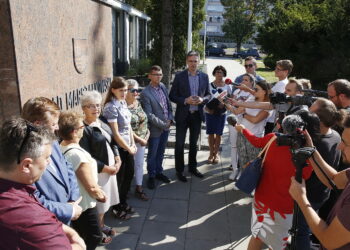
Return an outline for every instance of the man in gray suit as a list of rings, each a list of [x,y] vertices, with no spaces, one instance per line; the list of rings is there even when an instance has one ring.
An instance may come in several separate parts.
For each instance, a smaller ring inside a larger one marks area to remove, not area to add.
[[[168,139],[170,126],[173,122],[173,117],[171,104],[168,96],[168,92],[165,86],[161,81],[163,74],[160,66],[155,65],[151,67],[148,77],[150,80],[150,84],[143,90],[140,96],[140,100],[144,110],[147,115],[149,123],[150,135],[148,142],[147,167],[149,177],[147,185],[149,189],[155,189],[155,178],[168,184],[171,180],[161,172],[163,172],[162,164],[165,150]]]

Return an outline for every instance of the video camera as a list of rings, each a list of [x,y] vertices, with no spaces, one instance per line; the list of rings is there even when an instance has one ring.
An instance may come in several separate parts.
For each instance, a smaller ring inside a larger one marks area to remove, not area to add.
[[[277,139],[276,141],[278,146],[289,146],[292,148],[290,149],[295,149],[302,148],[306,144],[306,140],[305,136],[303,132],[305,128],[305,124],[303,120],[297,115],[288,115],[282,122],[282,124],[283,130],[285,134],[283,134],[277,133]]]
[[[270,101],[278,112],[286,112],[291,106],[292,105],[297,106],[306,105],[310,107],[315,100],[317,100],[317,97],[309,96],[303,96],[299,95],[291,97],[283,93],[276,92],[269,95]]]

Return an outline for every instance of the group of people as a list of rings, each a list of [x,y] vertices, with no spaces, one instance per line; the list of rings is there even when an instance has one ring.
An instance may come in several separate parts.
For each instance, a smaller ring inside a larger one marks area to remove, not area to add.
[[[216,80],[210,83],[208,75],[198,70],[200,58],[198,52],[190,51],[186,56],[187,69],[176,74],[169,94],[162,81],[162,69],[156,65],[152,66],[148,75],[151,83],[141,91],[136,81],[117,77],[113,79],[104,100],[98,91],[84,92],[80,99],[82,112],[61,112],[54,102],[44,97],[31,98],[23,105],[21,117],[9,119],[3,123],[0,132],[0,229],[2,235],[1,246],[5,249],[94,249],[101,244],[109,244],[117,232],[104,222],[105,213],[110,210],[118,220],[128,220],[135,211],[128,203],[128,193],[135,176],[135,196],[144,201],[150,200],[143,188],[143,166],[146,146],[148,150],[146,161],[148,174],[147,187],[154,190],[157,180],[169,184],[171,179],[163,173],[163,160],[171,125],[176,126],[175,161],[176,178],[186,183],[184,149],[187,130],[189,135],[188,172],[201,179],[204,175],[197,168],[197,143],[203,122],[205,121],[209,144],[208,164],[216,164],[219,160],[220,145],[227,114],[234,115],[237,124],[229,127],[231,147],[231,173],[229,178],[235,181],[246,164],[255,158],[263,147],[268,146],[264,159],[261,178],[254,194],[252,209],[251,238],[248,249],[261,249],[263,243],[274,249],[282,249],[286,247],[293,216],[293,199],[298,203],[302,212],[298,214],[297,249],[310,249],[310,228],[324,248],[350,249],[350,220],[348,214],[350,207],[350,172],[345,163],[350,163],[350,120],[347,110],[350,106],[350,83],[346,80],[337,80],[330,83],[327,90],[329,99],[319,98],[310,106],[289,104],[287,111],[274,110],[276,106],[270,103],[270,93],[282,92],[291,97],[303,94],[302,90],[311,86],[309,82],[288,77],[294,67],[290,60],[276,61],[275,75],[280,80],[272,86],[256,73],[257,64],[254,58],[248,56],[244,61],[246,73],[236,78],[234,85],[224,83],[227,72],[223,66],[216,66],[212,73]],[[290,145],[279,145],[279,137],[284,134],[292,138],[305,137],[305,143],[299,147],[309,146],[316,149],[312,159],[307,159],[301,175],[307,182],[298,183],[294,177],[296,172]],[[330,188],[324,173],[341,189],[345,189],[326,218],[322,220],[316,212],[325,204],[331,195]],[[171,102],[177,104],[174,117]]]

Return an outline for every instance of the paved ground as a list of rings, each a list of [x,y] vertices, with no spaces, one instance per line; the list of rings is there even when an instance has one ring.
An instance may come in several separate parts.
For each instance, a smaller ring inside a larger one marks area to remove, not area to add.
[[[151,198],[148,202],[136,199],[133,193],[134,185],[131,189],[129,203],[137,210],[130,221],[117,221],[109,212],[106,216],[106,224],[114,227],[119,233],[114,239],[112,243],[98,249],[132,249],[143,250],[147,249],[174,250],[239,249],[246,249],[250,233],[251,198],[238,191],[232,190],[233,184],[227,178],[230,172],[227,168],[230,164],[230,144],[228,138],[228,129],[225,127],[222,143],[221,161],[215,165],[205,164],[208,156],[207,146],[207,139],[203,126],[202,133],[202,150],[198,152],[199,170],[206,175],[202,180],[191,176],[185,171],[188,176],[188,183],[183,183],[178,181],[175,176],[174,163],[174,153],[175,129],[170,130],[169,146],[166,150],[164,165],[164,173],[172,179],[171,184],[163,184],[158,182],[155,190],[144,189]],[[223,65],[228,71],[228,76],[232,79],[244,72],[243,67],[238,63],[230,59],[207,58],[206,60],[209,76],[216,65]],[[144,187],[148,177],[144,175]],[[189,151],[185,150],[186,156]]]
[[[229,155],[228,130],[224,130],[221,160],[217,165],[206,165],[208,150],[202,150],[198,152],[199,170],[205,174],[205,178],[200,179],[188,176],[188,183],[179,182],[175,177],[174,162],[174,148],[167,148],[164,165],[165,169],[164,173],[172,179],[171,184],[163,184],[158,182],[155,190],[144,189],[152,199],[145,202],[135,198],[131,191],[129,202],[137,210],[130,221],[118,221],[109,212],[106,219],[106,224],[114,227],[120,234],[114,239],[112,243],[98,249],[159,249],[176,250],[234,249],[246,249],[249,234],[251,199],[239,191],[232,190],[233,184],[226,179],[230,172],[228,168],[230,159]],[[171,136],[170,141],[174,139],[174,130],[171,130]],[[148,180],[145,175],[144,184]]]

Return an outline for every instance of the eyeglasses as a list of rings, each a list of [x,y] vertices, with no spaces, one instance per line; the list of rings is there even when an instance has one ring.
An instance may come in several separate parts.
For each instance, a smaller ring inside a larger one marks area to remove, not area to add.
[[[31,132],[38,132],[38,129],[32,125],[28,123],[26,123],[26,134],[19,148],[18,154],[17,157],[17,164],[21,163],[20,162],[20,159],[22,151],[26,143],[27,142]]]
[[[189,63],[198,63],[198,60],[188,60]]]
[[[328,99],[332,100],[333,98],[339,96],[337,95],[332,96],[328,95]]]
[[[251,64],[245,64],[244,67],[247,68],[251,68],[255,65]]]
[[[221,71],[216,71],[215,74],[217,73],[222,74],[224,73]]]
[[[142,91],[143,90],[139,89],[132,88],[127,90],[131,93],[141,93]]]
[[[149,75],[155,76],[159,76],[160,77],[164,75],[162,74],[151,74]]]
[[[102,106],[99,104],[90,104],[83,106],[89,109],[94,109],[94,108],[98,109]]]
[[[218,92],[219,94],[223,92],[223,90],[219,88],[220,89],[212,89],[211,93],[212,91],[212,94],[214,94]]]

